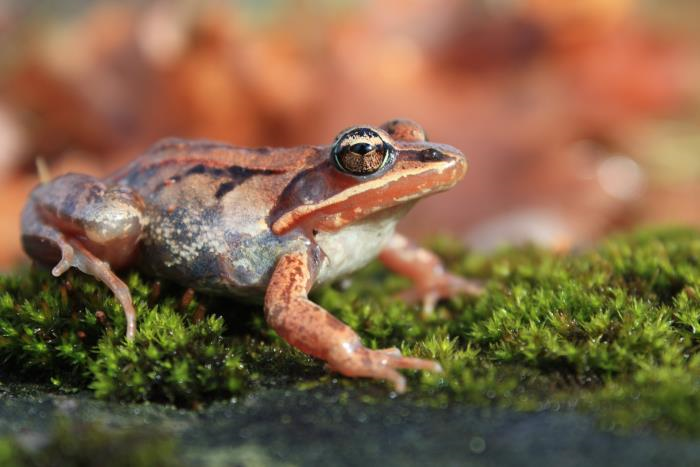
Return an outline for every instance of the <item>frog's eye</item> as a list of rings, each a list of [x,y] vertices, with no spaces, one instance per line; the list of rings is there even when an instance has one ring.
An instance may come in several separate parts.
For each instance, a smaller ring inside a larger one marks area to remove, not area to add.
[[[336,166],[342,171],[358,176],[365,176],[373,174],[385,167],[394,159],[394,148],[384,140],[378,132],[370,128],[359,127],[347,130],[338,136],[333,146],[331,156]]]

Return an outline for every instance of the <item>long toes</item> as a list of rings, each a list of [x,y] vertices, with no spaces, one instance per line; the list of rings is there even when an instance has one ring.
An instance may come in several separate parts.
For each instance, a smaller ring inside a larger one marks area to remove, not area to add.
[[[403,356],[397,347],[389,347],[391,348],[378,349],[374,351],[384,354],[390,357],[386,364],[394,368],[424,370],[435,372],[443,372],[441,365],[437,361]]]
[[[398,372],[394,369],[387,366],[383,366],[375,369],[372,373],[371,377],[375,379],[381,379],[389,381],[393,384],[394,388],[397,393],[404,393],[406,389],[406,379]]]
[[[457,295],[464,294],[470,296],[478,296],[484,293],[485,288],[481,281],[466,279],[462,277],[450,274],[448,274],[431,284],[400,292],[396,297],[409,303],[421,303],[424,315],[429,316],[433,313],[439,300],[449,298]]]
[[[80,243],[72,242],[70,265],[75,267],[85,273],[93,276],[106,285],[113,293],[122,306],[125,314],[127,328],[126,331],[126,337],[129,342],[134,339],[136,328],[136,313],[131,295],[128,288],[114,273],[108,264],[95,256]]]
[[[406,388],[406,380],[397,370],[401,369],[422,370],[434,372],[441,372],[442,368],[440,364],[434,361],[424,359],[401,356],[400,351],[396,348],[392,348],[377,350],[371,350],[361,347],[350,353],[342,352],[339,359],[332,359],[327,364],[327,369],[352,377],[365,377],[380,380],[385,380],[392,383],[397,393],[403,393]]]
[[[410,289],[398,293],[395,297],[400,300],[410,304],[420,304],[423,312],[426,316],[430,316],[433,313],[438,302],[442,296],[440,292],[437,290],[420,291],[416,289]]]
[[[433,361],[415,358],[392,355],[382,352],[374,353],[375,356],[380,356],[380,360],[375,362],[367,376],[377,379],[381,379],[389,381],[393,384],[395,391],[400,394],[405,392],[406,388],[406,379],[396,369],[400,369],[425,370],[435,372],[441,372],[442,368],[440,364]]]
[[[429,315],[433,313],[438,302],[441,297],[436,291],[431,291],[424,294],[422,298],[422,307],[425,314]]]
[[[73,249],[70,245],[66,244],[60,245],[62,258],[51,271],[54,277],[58,277],[67,271],[73,266],[75,253]]]
[[[467,279],[457,276],[450,276],[450,279],[453,283],[452,287],[456,293],[462,293],[474,296],[478,296],[484,293],[485,289],[483,282],[477,280],[473,280]]]
[[[71,268],[71,262],[65,259],[61,259],[57,265],[53,268],[51,272],[54,277],[59,277]]]
[[[389,366],[396,368],[429,371],[439,373],[443,371],[442,366],[438,362],[430,360],[410,357],[402,357],[396,357],[390,360]]]
[[[378,349],[375,351],[379,352],[384,353],[390,356],[401,357],[402,355],[400,350],[396,347],[389,347],[391,348]]]

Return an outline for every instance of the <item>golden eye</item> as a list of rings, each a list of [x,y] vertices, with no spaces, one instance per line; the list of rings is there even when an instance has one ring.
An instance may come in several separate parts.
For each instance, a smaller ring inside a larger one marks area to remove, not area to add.
[[[358,176],[367,176],[377,172],[393,160],[394,151],[392,146],[383,140],[379,133],[370,128],[359,127],[348,130],[339,135],[332,148],[332,158],[336,166],[342,171]]]

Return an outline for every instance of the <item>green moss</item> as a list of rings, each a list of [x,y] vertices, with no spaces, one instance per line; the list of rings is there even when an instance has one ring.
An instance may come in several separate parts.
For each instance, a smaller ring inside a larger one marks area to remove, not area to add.
[[[549,407],[575,407],[597,414],[608,426],[643,427],[700,436],[700,419],[694,416],[700,403],[700,232],[684,229],[647,230],[614,238],[589,251],[561,255],[530,247],[504,250],[489,256],[471,254],[454,242],[440,238],[431,245],[455,272],[487,281],[487,292],[480,298],[457,298],[444,302],[429,318],[421,318],[419,310],[392,297],[409,283],[374,263],[347,281],[324,287],[313,298],[360,333],[365,342],[372,347],[400,346],[405,353],[439,359],[445,368],[444,374],[413,373],[408,397],[417,404],[471,403],[506,406],[527,410]],[[199,320],[199,303],[179,304],[183,290],[170,285],[158,295],[160,287],[132,272],[128,279],[139,314],[139,335],[133,343],[125,344],[123,312],[106,289],[85,276],[74,273],[59,281],[38,270],[0,278],[0,372],[50,384],[61,390],[92,387],[97,397],[119,400],[156,400],[188,406],[245,393],[259,385],[304,386],[328,383],[333,376],[326,375],[321,364],[288,347],[266,327],[260,310],[222,301],[207,302],[208,318]],[[351,390],[380,395],[376,382],[340,379]]]
[[[222,338],[223,318],[211,316],[199,322],[188,325],[183,317],[174,312],[171,307],[148,312],[141,322],[141,329],[134,341],[124,345],[120,338],[113,337],[100,340],[97,349],[98,357],[90,363],[89,368],[94,379],[90,386],[99,398],[136,401],[165,401],[181,405],[197,404],[202,401],[228,397],[239,392],[243,384],[243,373],[237,347],[226,347]]]
[[[0,465],[7,467],[93,466],[108,467],[126,466],[139,467],[178,466],[183,465],[176,449],[175,438],[152,430],[138,429],[120,430],[107,428],[99,424],[74,422],[60,418],[49,435],[26,433],[14,438],[0,438]]]
[[[37,270],[29,273],[3,278],[0,284],[0,358],[2,369],[16,379],[47,383],[60,390],[69,391],[90,386],[99,398],[129,401],[158,401],[190,406],[213,399],[229,397],[240,392],[246,380],[245,371],[240,361],[243,345],[223,341],[224,321],[220,316],[211,315],[203,319],[195,319],[199,305],[194,301],[182,307],[174,292],[169,296],[155,297],[152,291],[161,289],[156,283],[147,284],[136,274],[131,274],[128,279],[139,318],[139,331],[135,340],[127,343],[124,338],[125,322],[122,309],[107,289],[86,276],[70,273],[65,280],[55,280],[45,271]]]

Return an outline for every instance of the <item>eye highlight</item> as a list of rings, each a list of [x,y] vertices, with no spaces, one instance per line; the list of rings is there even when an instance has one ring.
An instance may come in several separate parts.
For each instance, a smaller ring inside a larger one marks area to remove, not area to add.
[[[340,134],[336,139],[331,152],[332,159],[337,168],[342,171],[357,176],[367,176],[375,173],[388,165],[394,159],[394,148],[382,138],[378,132],[370,128],[359,127],[348,130]]]

